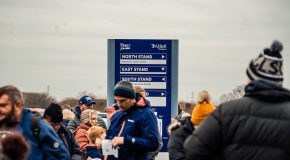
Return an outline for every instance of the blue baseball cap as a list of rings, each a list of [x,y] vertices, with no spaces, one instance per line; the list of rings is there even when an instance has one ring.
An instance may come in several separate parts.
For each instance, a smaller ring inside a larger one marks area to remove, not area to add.
[[[79,103],[81,106],[82,104],[89,105],[96,104],[96,102],[92,100],[92,98],[88,96],[84,96],[80,98]]]

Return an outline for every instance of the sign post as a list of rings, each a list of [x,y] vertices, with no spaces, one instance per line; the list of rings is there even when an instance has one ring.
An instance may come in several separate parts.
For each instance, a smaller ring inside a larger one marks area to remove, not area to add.
[[[157,116],[159,127],[159,131],[162,136],[163,143],[163,147],[161,151],[167,151],[167,147],[168,137],[167,128],[171,121],[171,117],[177,115],[178,80],[178,40],[134,39],[109,39],[108,42],[108,105],[114,104],[113,89],[116,83],[122,80],[130,81],[133,85],[143,87],[146,92],[146,98],[150,101],[152,109]]]

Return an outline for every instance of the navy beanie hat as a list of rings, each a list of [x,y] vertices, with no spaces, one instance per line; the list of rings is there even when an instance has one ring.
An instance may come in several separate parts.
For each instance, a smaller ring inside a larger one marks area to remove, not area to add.
[[[134,89],[133,84],[127,81],[122,81],[118,82],[115,86],[114,91],[114,96],[119,96],[128,98],[133,99],[134,99],[136,94]]]
[[[52,122],[57,123],[61,123],[63,120],[63,116],[61,106],[57,104],[53,103],[52,103],[45,109],[43,117],[48,119]]]
[[[279,53],[282,51],[283,47],[282,43],[278,41],[274,41],[271,46],[271,48],[266,48],[257,58],[252,60],[250,63],[249,67],[247,69],[247,76],[248,76],[250,80],[260,80],[273,84],[280,86],[282,86],[283,79],[283,75],[282,66],[283,62],[282,55]]]

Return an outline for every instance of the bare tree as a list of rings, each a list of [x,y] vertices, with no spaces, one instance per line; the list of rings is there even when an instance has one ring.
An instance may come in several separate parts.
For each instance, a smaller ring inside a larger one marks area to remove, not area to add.
[[[97,99],[97,96],[94,94],[90,92],[84,91],[80,92],[77,96],[78,99],[82,98],[80,97],[87,95],[85,96],[89,96],[93,99]]]
[[[23,92],[23,94],[25,105],[26,107],[35,108],[45,108],[51,103],[56,102],[56,99],[50,96],[46,93],[27,92]]]
[[[69,98],[65,98],[60,101],[59,104],[62,105],[66,104],[70,106],[71,108],[71,109],[79,104],[79,99],[72,97],[67,97]]]
[[[232,92],[228,93],[229,94],[224,94],[220,97],[220,101],[221,103],[232,100],[237,99],[243,96],[244,96],[245,92],[244,91],[246,84],[242,84],[237,86],[235,86],[237,87],[233,89]]]

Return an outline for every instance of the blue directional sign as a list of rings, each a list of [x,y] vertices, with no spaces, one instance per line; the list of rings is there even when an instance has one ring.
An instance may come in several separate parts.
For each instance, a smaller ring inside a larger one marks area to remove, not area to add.
[[[129,54],[131,53],[121,53],[120,59],[130,59],[128,60],[137,59],[143,59],[150,60],[154,59],[163,60],[165,59],[166,61],[166,53],[139,53],[139,54],[137,53],[133,54],[135,53]]]
[[[149,90],[151,91],[147,90],[146,92],[146,96],[149,97],[166,97],[166,90]]]
[[[121,76],[120,80],[124,80],[132,82],[159,82],[166,83],[166,76],[145,76],[147,75],[143,76],[145,75],[135,76],[127,76],[121,75]]]
[[[151,74],[166,74],[167,67],[165,66],[131,66],[125,65],[127,66],[120,66],[120,74],[148,74],[146,75]]]
[[[166,53],[121,53],[120,60],[120,64],[148,64],[155,65],[159,64],[162,65],[166,65]]]
[[[167,128],[171,121],[171,117],[177,114],[177,99],[178,95],[177,91],[178,65],[178,40],[155,40],[113,39],[108,41],[108,71],[108,105],[114,104],[113,93],[113,88],[115,84],[121,80],[131,81],[135,86],[139,86],[144,88],[146,92],[146,99],[150,101],[151,106],[157,117],[158,121],[159,131],[162,135],[163,145],[162,151],[167,151],[167,145],[168,139]]]

